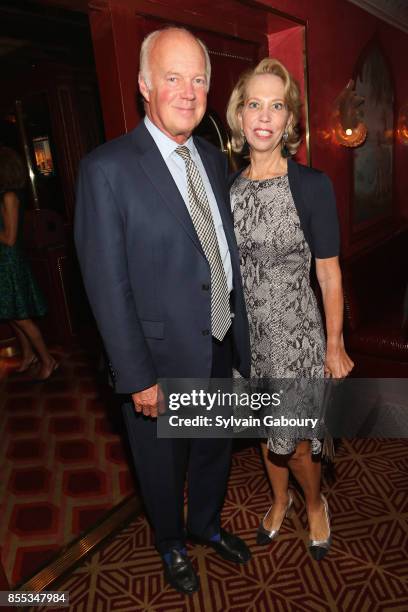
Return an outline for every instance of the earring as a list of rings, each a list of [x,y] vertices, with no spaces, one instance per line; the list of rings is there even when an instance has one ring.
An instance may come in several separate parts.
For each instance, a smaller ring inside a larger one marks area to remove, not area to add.
[[[281,146],[282,156],[285,158],[289,156],[289,151],[286,144],[288,139],[288,131],[287,133],[286,129],[282,136],[282,144]]]

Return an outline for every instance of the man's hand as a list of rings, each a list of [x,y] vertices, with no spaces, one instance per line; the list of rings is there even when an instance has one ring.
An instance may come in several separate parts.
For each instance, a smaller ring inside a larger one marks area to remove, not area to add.
[[[158,416],[158,413],[162,414],[164,411],[164,398],[163,393],[159,385],[156,384],[151,387],[132,394],[132,398],[136,412],[155,418]]]

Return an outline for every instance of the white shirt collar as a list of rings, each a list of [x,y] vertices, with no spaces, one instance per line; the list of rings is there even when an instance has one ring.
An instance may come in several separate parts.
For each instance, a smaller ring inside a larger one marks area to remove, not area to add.
[[[179,145],[160,130],[146,115],[144,118],[145,125],[155,142],[164,160],[167,160],[174,152]],[[193,158],[196,154],[196,149],[191,135],[183,145],[183,146],[187,146]],[[178,158],[177,154],[175,158]]]

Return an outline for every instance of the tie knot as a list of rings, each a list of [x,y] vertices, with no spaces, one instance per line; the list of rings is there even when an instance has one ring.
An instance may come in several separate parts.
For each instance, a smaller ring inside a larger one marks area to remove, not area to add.
[[[185,161],[187,161],[191,159],[190,154],[190,152],[187,146],[178,146],[175,150],[176,153]]]

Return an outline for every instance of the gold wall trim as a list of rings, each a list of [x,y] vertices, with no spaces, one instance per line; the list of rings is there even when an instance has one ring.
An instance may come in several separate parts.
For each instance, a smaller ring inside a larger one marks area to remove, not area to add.
[[[210,49],[208,50],[209,54],[214,55],[236,59],[245,61],[249,63],[253,63],[253,58],[237,55],[226,52],[216,51]]]
[[[142,504],[140,498],[135,494],[118,504],[115,508],[87,533],[66,546],[61,552],[56,559],[43,568],[27,581],[19,584],[11,589],[16,592],[33,591],[39,592],[48,588],[63,577],[88,555],[95,550],[97,546],[101,545],[106,539],[139,515],[141,512]]]
[[[68,256],[64,255],[57,258],[57,266],[60,279],[61,283],[61,286],[63,294],[65,308],[68,322],[70,330],[72,336],[75,335],[70,314],[70,311],[66,294],[64,282],[62,266],[62,261],[67,261],[67,257]]]
[[[305,137],[307,157],[307,163],[310,167],[312,163],[310,131],[310,127],[309,84],[308,56],[307,53],[307,35],[308,37],[306,23],[303,29],[303,53],[304,75],[304,105],[305,127]]]
[[[34,169],[30,151],[24,119],[23,105],[21,100],[15,100],[16,118],[20,138],[24,153],[24,157],[29,178],[29,182],[32,194],[35,209],[38,210],[40,209],[38,194],[36,186],[36,175]]]

